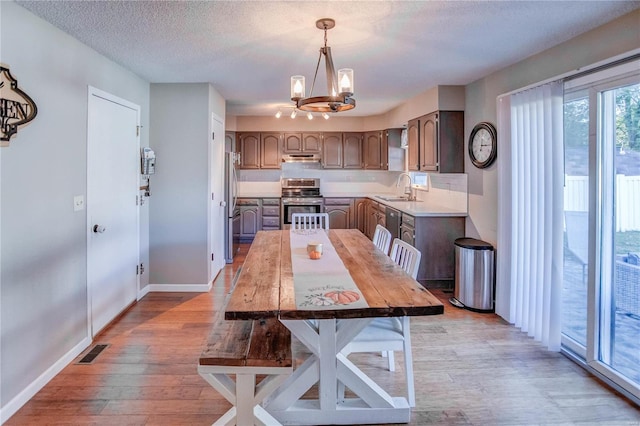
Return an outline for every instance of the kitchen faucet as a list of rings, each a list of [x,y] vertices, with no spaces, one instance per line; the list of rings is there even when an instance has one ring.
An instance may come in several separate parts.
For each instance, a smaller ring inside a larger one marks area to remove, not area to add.
[[[413,186],[412,178],[410,174],[405,172],[401,172],[403,173],[400,173],[397,180],[396,187],[400,186],[401,179],[404,175],[405,176],[409,179],[409,186],[405,188],[405,189],[404,193],[408,195],[408,200],[411,201],[415,201],[416,199],[415,195],[413,193]]]

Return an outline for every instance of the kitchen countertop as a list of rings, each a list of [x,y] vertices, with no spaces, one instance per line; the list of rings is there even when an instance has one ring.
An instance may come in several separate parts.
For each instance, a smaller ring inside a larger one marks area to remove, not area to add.
[[[432,202],[422,201],[391,201],[383,200],[376,195],[367,197],[375,201],[415,217],[467,217],[468,215],[467,211],[456,210],[449,207],[436,204]],[[386,196],[389,194],[381,194],[380,195]]]
[[[415,217],[468,217],[467,211],[454,209],[428,201],[389,201],[379,198],[380,196],[389,197],[398,196],[398,193],[380,193],[373,195],[364,195],[361,193],[354,193],[344,192],[336,193],[326,192],[322,195],[326,198],[368,198],[381,204],[388,206]]]
[[[248,193],[243,192],[238,194],[237,198],[281,198],[281,192],[272,192],[267,191],[263,192],[257,193],[246,192]]]
[[[352,193],[324,193],[323,198],[367,198],[415,217],[468,217],[467,211],[453,209],[450,207],[443,206],[429,201],[385,201],[378,196],[397,196],[397,194],[390,193],[370,195],[364,195],[361,193]],[[278,193],[262,192],[264,193],[242,193],[237,196],[240,198],[280,198],[282,194]]]

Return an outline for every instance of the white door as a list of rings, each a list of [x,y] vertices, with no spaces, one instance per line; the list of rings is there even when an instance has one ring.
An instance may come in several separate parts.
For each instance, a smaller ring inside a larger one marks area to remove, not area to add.
[[[224,170],[225,134],[222,119],[212,113],[211,123],[212,137],[209,147],[209,173],[210,181],[209,186],[211,195],[210,199],[209,218],[209,246],[210,250],[209,275],[209,281],[213,280],[220,270],[224,265],[225,253],[224,236],[224,221],[227,220],[226,208],[223,203],[224,199],[224,181],[225,183]]]
[[[89,88],[88,113],[87,215],[88,221],[88,286],[90,329],[92,338],[136,299],[138,282],[137,269],[139,254],[138,211],[137,200],[139,181],[139,139],[137,135],[139,107],[128,102],[93,88]]]

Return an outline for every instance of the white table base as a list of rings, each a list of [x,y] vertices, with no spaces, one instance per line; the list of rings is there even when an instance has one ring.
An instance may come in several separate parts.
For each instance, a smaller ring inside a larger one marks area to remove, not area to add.
[[[284,320],[280,321],[311,351],[311,355],[283,383],[263,404],[267,411],[283,424],[317,425],[322,424],[352,424],[409,423],[411,410],[406,399],[402,397],[392,397],[342,354],[340,352],[373,318],[361,319]],[[315,383],[319,383],[319,399],[300,399]],[[354,392],[359,398],[343,398],[339,391],[339,382]]]

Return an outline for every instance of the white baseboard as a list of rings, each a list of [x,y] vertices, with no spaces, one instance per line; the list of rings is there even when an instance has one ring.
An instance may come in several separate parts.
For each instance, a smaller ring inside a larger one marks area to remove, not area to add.
[[[209,292],[212,287],[212,282],[206,284],[150,284],[142,290],[149,289],[145,292],[204,292]]]
[[[139,301],[150,292],[149,288],[149,284],[138,291],[137,300],[138,301]]]
[[[0,409],[0,424],[4,423],[13,415],[52,379],[89,346],[93,342],[87,336],[74,347],[64,355],[15,397]]]

